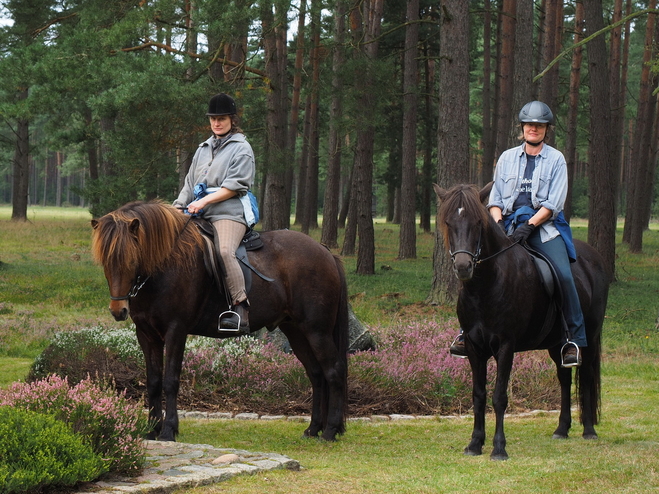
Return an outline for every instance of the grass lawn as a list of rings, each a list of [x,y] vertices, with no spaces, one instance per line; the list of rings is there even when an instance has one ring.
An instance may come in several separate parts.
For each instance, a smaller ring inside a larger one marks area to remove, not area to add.
[[[183,420],[181,426],[180,441],[256,451],[275,451],[301,461],[302,472],[278,471],[238,478],[217,485],[184,491],[193,494],[267,492],[271,494],[310,493],[374,493],[513,492],[549,493],[558,492],[589,493],[647,492],[659,489],[659,427],[654,409],[659,401],[659,388],[656,384],[659,364],[653,357],[633,361],[612,359],[604,364],[602,421],[597,429],[601,439],[590,441],[582,440],[580,424],[574,423],[569,440],[552,440],[551,435],[557,424],[557,414],[544,412],[538,415],[506,418],[509,460],[502,462],[489,460],[493,430],[493,415],[488,415],[488,437],[483,457],[472,457],[461,454],[471,435],[471,418],[422,419],[414,421],[379,423],[351,422],[347,433],[335,444],[300,438],[304,425],[299,423],[255,421],[216,421]]]

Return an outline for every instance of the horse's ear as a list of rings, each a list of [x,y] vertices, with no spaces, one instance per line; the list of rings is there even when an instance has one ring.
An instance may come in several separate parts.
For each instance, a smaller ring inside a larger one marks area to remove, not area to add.
[[[433,184],[433,188],[440,201],[442,201],[445,199],[447,192],[446,190],[442,188],[437,184]]]
[[[140,224],[139,219],[135,218],[130,222],[129,227],[129,231],[133,236],[137,237]]]
[[[479,194],[481,202],[484,203],[488,200],[494,182],[492,181],[486,185],[480,190]]]
[[[91,220],[91,225],[93,229],[95,229],[97,228],[99,224],[98,220],[94,219]]]

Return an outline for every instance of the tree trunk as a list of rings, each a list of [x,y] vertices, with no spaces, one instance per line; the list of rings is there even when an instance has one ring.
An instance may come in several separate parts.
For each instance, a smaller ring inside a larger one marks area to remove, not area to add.
[[[501,23],[500,51],[498,73],[498,91],[496,136],[495,159],[508,147],[509,128],[511,120],[515,117],[515,113],[512,109],[513,95],[514,58],[516,19],[516,0],[503,0],[503,7]]]
[[[320,6],[318,0],[313,0],[311,8],[312,19],[311,30],[314,45],[311,54],[311,64],[312,72],[310,92],[308,149],[307,156],[307,173],[305,187],[305,196],[302,229],[306,234],[312,229],[318,229],[318,220],[317,216],[318,202],[319,158],[319,96],[320,74]]]
[[[345,57],[343,45],[345,37],[345,4],[343,0],[338,0],[335,7],[335,31],[334,35],[335,43],[333,55],[332,94],[330,109],[330,122],[328,147],[329,151],[323,210],[323,218],[321,238],[321,242],[331,248],[338,248],[338,221],[340,194],[341,160],[342,152],[342,142],[340,130],[340,122],[343,114],[342,95],[343,84],[340,73],[345,63]]]
[[[432,189],[434,162],[433,164],[433,153],[435,146],[435,125],[436,119],[433,118],[433,114],[432,89],[434,85],[435,63],[429,55],[429,51],[428,42],[424,42],[423,48],[424,60],[424,81],[425,91],[423,113],[423,164],[421,184],[421,212],[420,225],[425,233],[431,233],[431,216],[433,207],[436,203],[435,195]]]
[[[558,56],[561,50],[562,31],[563,23],[563,0],[546,0],[545,5],[546,10],[542,50],[543,66],[545,67]],[[539,100],[543,101],[556,113],[558,104],[559,76],[559,63],[556,63],[544,76],[540,81],[539,96]],[[549,140],[550,144],[554,145],[555,139],[555,135],[550,135]]]
[[[479,184],[482,186],[493,178],[494,158],[494,142],[492,132],[492,100],[491,89],[492,85],[491,80],[492,76],[491,71],[491,33],[492,17],[490,0],[485,0],[484,5],[484,10],[483,51],[483,81],[482,104],[482,124],[483,128],[481,140],[483,152]]]
[[[608,58],[605,37],[597,36],[587,43],[587,48],[590,83],[590,133],[591,137],[589,149],[589,218],[588,241],[603,256],[605,264],[613,277],[615,272],[616,197],[618,176],[615,158],[612,154],[611,144],[612,138]],[[583,0],[586,24],[586,36],[590,35],[603,28],[603,10],[601,0]]]
[[[580,46],[574,49],[572,59],[571,66],[569,92],[569,101],[566,126],[565,143],[565,152],[568,174],[568,193],[564,209],[564,215],[568,221],[572,213],[572,193],[575,174],[577,156],[576,152],[577,146],[577,119],[578,113],[580,78],[582,59],[582,47]],[[574,43],[575,45],[583,39],[584,19],[583,4],[577,1],[576,8]]]
[[[644,202],[643,193],[648,172],[649,162],[649,149],[654,109],[654,99],[651,94],[652,86],[649,66],[653,51],[652,42],[654,36],[655,22],[655,16],[650,15],[647,20],[641,76],[637,110],[637,116],[634,135],[633,136],[629,186],[627,195],[625,224],[623,234],[623,241],[629,242],[631,252],[642,252],[642,238],[644,226],[643,219],[643,206]],[[650,8],[656,8],[656,0],[650,0]]]
[[[290,227],[290,157],[287,152],[288,136],[287,118],[288,114],[286,102],[287,95],[286,74],[281,72],[283,66],[285,69],[286,57],[285,43],[281,42],[282,31],[286,31],[285,13],[280,12],[283,7],[278,6],[275,19],[272,2],[264,2],[261,9],[264,38],[265,69],[270,81],[270,90],[267,95],[265,158],[262,162],[267,163],[264,197],[263,229],[268,230],[284,229]]]
[[[357,253],[357,264],[356,273],[361,274],[374,274],[375,254],[374,228],[372,219],[373,171],[373,158],[375,131],[374,116],[376,95],[372,90],[374,78],[369,62],[377,58],[383,8],[383,0],[368,0],[360,4],[362,11],[358,8],[353,9],[351,19],[353,27],[353,39],[359,46],[356,56],[360,58],[356,75],[357,100],[362,113],[357,132],[354,158],[353,193],[351,200],[351,210],[354,210],[359,242]]]
[[[520,128],[517,116],[520,109],[527,103],[533,99],[533,51],[529,49],[533,42],[533,21],[534,17],[533,6],[533,0],[519,0],[517,4],[516,17],[513,79],[512,114],[508,123],[509,135],[506,149],[519,145]]]
[[[419,0],[409,0],[407,3],[405,45],[403,77],[403,112],[402,171],[400,193],[400,218],[401,220],[398,259],[416,259],[416,152],[417,146],[416,137],[417,117],[418,55],[419,23]]]
[[[441,0],[442,14],[440,32],[442,42],[440,47],[439,88],[438,157],[438,184],[445,188],[468,181],[469,177],[469,18],[469,0]],[[426,302],[433,304],[442,304],[453,303],[457,298],[458,282],[452,271],[450,258],[444,247],[444,243],[439,229],[437,229],[433,258],[433,277],[431,291]]]

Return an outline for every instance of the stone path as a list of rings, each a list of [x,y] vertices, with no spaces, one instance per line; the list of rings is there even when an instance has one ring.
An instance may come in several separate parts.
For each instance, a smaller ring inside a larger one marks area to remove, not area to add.
[[[86,484],[79,493],[84,494],[150,493],[157,494],[166,494],[178,489],[191,488],[223,481],[242,474],[252,474],[275,469],[300,470],[300,463],[283,455],[272,453],[255,453],[242,450],[218,448],[209,445],[151,441],[145,441],[147,450],[146,467],[140,476],[132,478],[116,478]]]

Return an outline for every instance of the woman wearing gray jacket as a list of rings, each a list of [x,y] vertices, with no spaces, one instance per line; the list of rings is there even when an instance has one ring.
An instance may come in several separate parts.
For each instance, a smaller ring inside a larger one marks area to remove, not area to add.
[[[253,185],[255,173],[255,163],[253,151],[237,122],[236,102],[227,94],[221,93],[210,98],[208,115],[213,136],[200,144],[194,156],[183,187],[173,205],[185,209],[191,214],[201,214],[213,224],[219,241],[220,253],[225,269],[227,289],[232,301],[232,311],[238,314],[240,323],[231,312],[219,321],[219,329],[249,332],[249,305],[245,288],[245,281],[235,253],[249,227],[245,215],[245,210],[241,199]],[[207,194],[202,197],[195,198],[195,186],[205,184]]]

